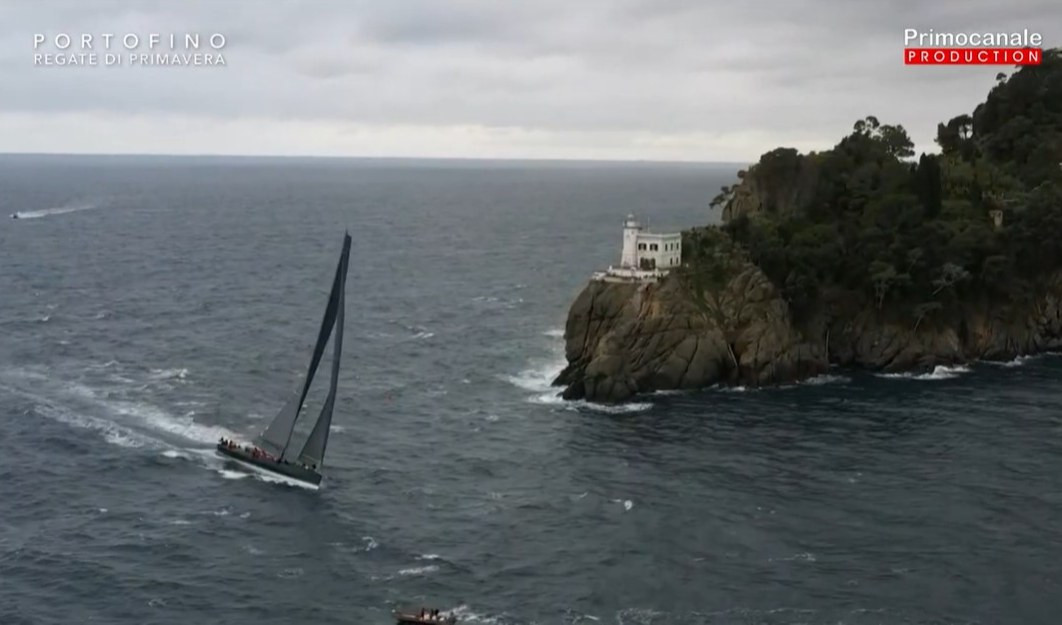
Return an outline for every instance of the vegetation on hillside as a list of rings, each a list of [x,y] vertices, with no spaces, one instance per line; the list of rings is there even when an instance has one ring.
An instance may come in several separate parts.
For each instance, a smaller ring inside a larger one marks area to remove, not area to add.
[[[768,195],[784,195],[796,176],[802,180],[797,205],[780,208],[769,197],[754,214],[739,213],[722,226],[689,231],[684,242],[687,276],[702,287],[720,280],[720,259],[732,258],[735,244],[778,286],[798,317],[822,310],[830,293],[906,317],[914,326],[930,321],[955,304],[985,296],[1016,301],[1034,292],[1037,279],[1062,267],[1062,50],[1046,51],[1042,65],[1025,67],[1008,77],[1000,73],[986,100],[970,115],[961,115],[939,125],[936,140],[942,153],[914,158],[913,144],[903,126],[883,124],[873,116],[856,122],[851,133],[828,151],[803,155],[784,147],[765,154],[756,166],[740,174],[747,182],[753,175]],[[725,188],[712,204],[720,206],[734,199],[737,186]],[[1003,225],[997,228],[990,213],[1002,210]]]

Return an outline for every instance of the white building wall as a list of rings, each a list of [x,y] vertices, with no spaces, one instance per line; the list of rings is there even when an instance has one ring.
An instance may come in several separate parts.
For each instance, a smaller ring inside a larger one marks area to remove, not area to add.
[[[637,257],[637,264],[639,268],[643,267],[643,259],[655,260],[655,270],[669,270],[681,265],[681,234],[659,234],[639,233],[636,249]]]

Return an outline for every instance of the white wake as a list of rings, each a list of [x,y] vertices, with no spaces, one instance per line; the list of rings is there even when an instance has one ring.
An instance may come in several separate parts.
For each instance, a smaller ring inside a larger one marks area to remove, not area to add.
[[[94,203],[72,203],[61,206],[30,211],[19,211],[13,214],[19,219],[35,219],[98,208],[98,204]]]

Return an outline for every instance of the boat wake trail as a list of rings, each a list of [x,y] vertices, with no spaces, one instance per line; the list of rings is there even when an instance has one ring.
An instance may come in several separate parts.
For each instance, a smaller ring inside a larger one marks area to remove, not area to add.
[[[88,203],[69,203],[61,206],[31,211],[20,211],[13,214],[19,219],[37,219],[57,215],[99,208],[99,204],[92,202]]]
[[[121,375],[109,375],[104,379],[84,382],[58,378],[41,369],[0,370],[0,388],[31,403],[33,414],[72,427],[97,432],[105,442],[122,448],[160,450],[161,456],[173,460],[184,460],[218,472],[225,470],[226,464],[213,453],[212,445],[221,437],[236,437],[226,428],[199,423],[194,418],[194,410],[178,416],[138,396],[151,392],[151,376],[135,380],[135,373],[121,371]],[[115,367],[107,366],[95,369],[108,372]]]

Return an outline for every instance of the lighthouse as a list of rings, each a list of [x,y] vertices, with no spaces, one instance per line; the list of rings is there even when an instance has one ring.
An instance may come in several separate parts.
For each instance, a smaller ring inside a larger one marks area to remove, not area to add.
[[[622,251],[620,267],[634,269],[638,268],[638,259],[637,248],[638,240],[642,227],[633,214],[629,214],[624,222]]]
[[[624,220],[621,259],[619,266],[610,266],[607,270],[594,272],[592,279],[610,282],[655,282],[668,274],[670,270],[681,266],[681,233],[652,233],[639,222],[632,213]]]

